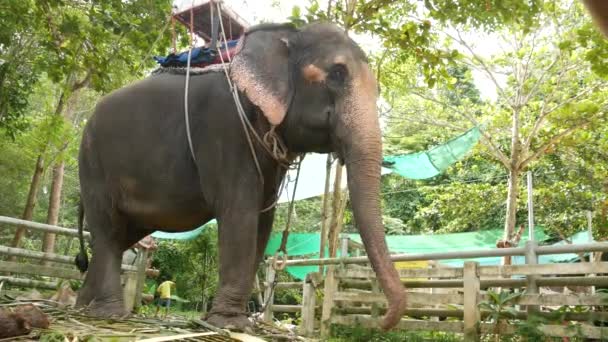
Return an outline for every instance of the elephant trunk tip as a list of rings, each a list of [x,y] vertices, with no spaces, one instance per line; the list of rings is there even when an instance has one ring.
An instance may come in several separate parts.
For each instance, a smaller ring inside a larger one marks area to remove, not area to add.
[[[381,324],[382,330],[386,331],[391,329],[397,325],[400,321],[407,307],[405,291],[403,290],[398,292],[401,295],[393,296],[387,296],[388,302],[388,309],[386,314]]]

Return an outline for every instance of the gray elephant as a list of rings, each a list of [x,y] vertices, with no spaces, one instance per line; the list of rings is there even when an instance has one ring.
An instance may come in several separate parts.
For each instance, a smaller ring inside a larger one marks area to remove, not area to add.
[[[157,229],[171,227],[175,232],[191,230],[214,218],[219,222],[220,283],[207,321],[219,327],[232,326],[242,330],[250,324],[245,313],[245,304],[251,293],[256,269],[263,257],[273,223],[274,210],[262,211],[274,202],[286,170],[253,138],[253,146],[259,166],[255,162],[234,101],[226,74],[221,68],[190,76],[188,105],[192,138],[192,155],[189,147],[184,112],[184,74],[176,72],[159,73],[110,94],[101,100],[85,128],[79,153],[79,172],[82,204],[92,239],[92,258],[83,286],[78,295],[77,306],[86,306],[91,314],[105,316],[125,314],[119,276],[122,251]],[[287,147],[290,157],[307,152],[336,153],[347,168],[349,189],[356,222],[372,265],[388,300],[389,308],[382,325],[386,329],[394,327],[405,309],[405,292],[396,270],[390,260],[381,219],[379,192],[382,145],[376,104],[378,85],[362,51],[337,25],[317,23],[298,29],[286,24],[266,24],[253,27],[247,31],[230,66],[230,78],[239,90],[243,109],[254,130],[261,136],[272,129]],[[76,261],[83,272],[86,267],[86,254],[83,247]]]
[[[606,36],[608,36],[608,1],[604,0],[583,0],[584,5],[585,5],[591,14],[596,24],[602,33]]]

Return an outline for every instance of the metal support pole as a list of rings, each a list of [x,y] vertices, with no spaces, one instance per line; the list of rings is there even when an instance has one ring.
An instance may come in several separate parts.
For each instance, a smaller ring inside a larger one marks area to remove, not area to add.
[[[528,207],[528,217],[529,235],[529,239],[530,241],[534,240],[534,221],[533,198],[533,189],[532,172],[528,170],[527,175],[527,185],[528,203],[527,201]]]

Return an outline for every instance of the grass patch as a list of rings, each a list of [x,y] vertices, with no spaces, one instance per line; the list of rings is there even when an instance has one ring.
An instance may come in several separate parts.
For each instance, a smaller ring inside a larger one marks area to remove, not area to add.
[[[439,332],[416,332],[396,331],[384,332],[377,330],[372,330],[360,327],[353,327],[337,326],[332,326],[331,336],[333,336],[326,341],[331,342],[414,342],[425,342],[429,341],[444,342],[457,342],[462,341],[462,337],[458,335],[454,334]]]

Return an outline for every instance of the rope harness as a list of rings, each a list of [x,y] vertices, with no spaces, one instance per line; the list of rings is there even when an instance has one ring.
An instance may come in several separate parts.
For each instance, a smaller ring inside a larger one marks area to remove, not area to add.
[[[270,129],[261,137],[254,128],[247,116],[240,100],[238,89],[233,83],[230,77],[227,64],[231,63],[232,59],[229,51],[227,57],[228,61],[224,61],[222,53],[218,53],[238,114],[249,149],[262,185],[264,185],[264,177],[254,145],[254,139],[269,155],[277,164],[277,177],[281,175],[281,168],[287,170],[293,169],[293,162],[289,155],[287,147],[276,131],[276,126],[272,125]],[[304,155],[300,154],[298,159],[296,177],[292,197],[289,204],[288,215],[280,246],[273,257],[273,267],[277,270],[283,270],[288,256],[286,245],[288,238],[300,170],[301,165]],[[189,84],[192,48],[194,44],[192,37],[188,52],[184,99],[184,111],[187,137],[189,149],[195,165],[196,159],[193,146],[191,134],[188,106]],[[211,49],[215,51],[219,50],[216,45],[222,38],[226,46],[227,40],[223,23],[220,2],[210,1],[217,5],[217,18],[214,17],[213,5],[211,6],[212,38]],[[276,198],[271,205],[261,210],[261,213],[267,212],[277,205],[280,195],[286,185],[286,175],[281,182]],[[190,31],[193,31],[193,11],[194,3],[192,3],[190,18]],[[283,262],[278,263],[278,253],[283,253]],[[218,40],[218,29],[221,29],[221,36]],[[274,291],[275,282],[272,287]]]

